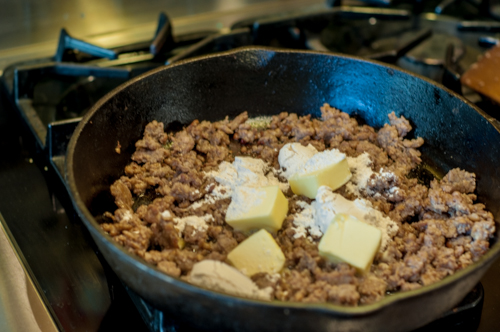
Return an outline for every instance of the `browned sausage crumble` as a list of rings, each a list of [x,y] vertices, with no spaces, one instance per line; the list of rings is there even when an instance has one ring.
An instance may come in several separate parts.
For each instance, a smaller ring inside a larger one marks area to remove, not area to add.
[[[369,272],[363,275],[357,274],[354,268],[345,263],[335,264],[328,262],[318,254],[318,239],[310,236],[296,238],[293,226],[294,214],[301,211],[300,200],[310,202],[308,198],[294,196],[291,190],[285,193],[289,201],[289,211],[281,229],[274,236],[286,258],[285,268],[278,279],[263,273],[253,275],[252,279],[260,288],[273,287],[273,298],[284,301],[325,302],[353,306],[372,303],[381,299],[389,292],[412,290],[436,282],[478,260],[489,249],[489,240],[494,237],[495,223],[492,215],[483,204],[475,203],[475,174],[454,168],[440,180],[433,179],[428,187],[407,175],[421,163],[419,148],[424,142],[422,137],[410,140],[404,138],[412,128],[408,120],[389,113],[390,123],[377,131],[366,125],[361,125],[347,114],[325,104],[321,109],[321,119],[284,112],[273,117],[264,129],[247,122],[248,116],[245,111],[232,120],[226,119],[214,123],[196,120],[181,131],[174,133],[164,133],[164,124],[153,121],[146,126],[143,138],[136,143],[136,152],[131,156],[132,161],[125,169],[125,174],[110,187],[118,209],[113,213],[105,213],[109,221],[100,225],[118,243],[167,274],[176,277],[186,277],[194,264],[205,259],[225,261],[228,253],[247,237],[225,223],[225,212],[230,202],[228,198],[205,204],[194,205],[214,189],[216,181],[204,173],[216,170],[222,161],[233,162],[236,155],[244,155],[262,159],[279,170],[278,152],[285,143],[294,142],[313,145],[318,151],[336,148],[352,158],[366,152],[371,156],[373,171],[378,172],[381,168],[396,175],[388,178],[374,173],[368,181],[369,195],[362,191],[360,195],[398,224],[399,230],[385,251],[378,253]],[[204,216],[213,216],[206,229],[197,231],[188,224],[179,235],[173,220],[191,215]],[[336,191],[349,199],[357,198],[343,186]],[[388,189],[395,185],[400,189],[395,192]]]

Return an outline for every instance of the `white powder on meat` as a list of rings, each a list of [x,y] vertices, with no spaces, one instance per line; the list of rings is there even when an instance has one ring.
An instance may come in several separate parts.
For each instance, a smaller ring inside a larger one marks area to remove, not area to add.
[[[347,161],[352,175],[351,181],[346,184],[346,191],[359,197],[361,197],[361,191],[365,190],[368,181],[373,173],[374,173],[371,168],[372,162],[369,153],[365,152],[357,157],[347,157]]]
[[[276,176],[276,174],[274,171],[268,173],[267,176],[268,183],[267,186],[277,186],[284,192],[286,192],[288,190],[289,186],[289,184],[280,182]]]
[[[187,225],[189,225],[193,227],[195,231],[205,231],[208,229],[207,220],[211,220],[214,218],[211,216],[206,216],[202,217],[194,216],[186,216],[188,217],[180,218],[174,218],[173,220],[175,224],[174,226],[178,231],[180,237],[184,230]]]
[[[388,198],[393,199],[397,196],[399,196],[400,195],[399,190],[400,192],[400,188],[396,186],[392,187],[388,190]]]
[[[237,178],[233,180],[232,186],[236,187],[244,185],[250,187],[261,187],[267,185],[268,181],[267,177],[265,176],[264,171],[268,166],[264,160],[255,158],[247,157],[236,157],[232,165],[234,166],[237,172]],[[218,181],[217,176],[216,179]]]
[[[314,213],[314,209],[311,205],[306,203],[307,202],[300,201],[303,208],[301,212],[294,215],[293,225],[296,226],[292,228],[295,230],[294,238],[307,237],[307,229],[310,235],[320,238],[324,234],[319,227],[315,224]]]
[[[214,202],[217,200],[228,198],[232,197],[231,196],[232,191],[229,187],[221,185],[217,186],[216,186],[210,195],[208,195],[207,199],[211,200],[213,197]]]
[[[128,211],[125,211],[124,215],[123,213],[122,221],[129,221],[131,220],[133,216],[131,212],[127,210]]]
[[[318,153],[317,149],[310,144],[308,146],[304,146],[300,143],[287,143],[281,148],[279,152],[278,159],[279,164],[282,169],[282,175],[287,179],[298,172],[306,163],[313,156]]]
[[[233,164],[224,161],[220,164],[219,165],[218,172],[213,172],[209,175],[212,175],[218,183],[230,189],[232,185],[232,184],[236,182],[238,177],[238,172],[236,168]]]
[[[389,218],[384,216],[381,212],[373,208],[370,201],[358,198],[353,201],[349,201],[341,195],[334,193],[327,187],[324,186],[319,188],[316,199],[312,204],[315,210],[315,223],[319,226],[324,234],[334,216],[339,213],[343,213],[351,215],[364,222],[381,230],[382,234],[382,240],[380,248],[380,252],[382,252],[398,231],[399,227],[394,221]]]
[[[251,211],[255,207],[262,204],[265,194],[265,192],[249,187],[239,187],[234,190],[231,198],[232,198],[231,202],[226,213],[226,219],[233,220]]]
[[[215,220],[213,216],[208,214],[205,215],[201,217],[201,218],[205,220],[207,222],[213,221]]]
[[[383,178],[384,180],[388,182],[389,181],[396,181],[397,179],[397,175],[390,171],[384,171],[383,167],[382,169],[381,167],[379,174],[379,176]]]
[[[236,157],[234,163],[223,162],[219,165],[219,169],[217,173],[212,172],[205,175],[213,176],[218,183],[225,187],[226,191],[231,191],[235,188],[242,186],[249,187],[259,187],[279,185],[281,190],[284,191],[288,190],[288,183],[280,183],[273,172],[269,171],[266,177],[266,172],[270,167],[264,160],[248,157]],[[228,195],[229,198],[230,193]]]
[[[210,203],[209,201],[205,199],[206,200],[202,200],[195,202],[189,206],[189,209],[193,209],[193,210],[197,209],[205,204]]]
[[[189,207],[195,209],[205,204],[211,204],[219,200],[232,197],[234,192],[241,187],[258,188],[268,186],[278,186],[285,193],[288,189],[290,184],[280,182],[272,168],[263,160],[249,157],[236,157],[234,162],[230,163],[223,161],[219,166],[218,170],[205,173],[205,176],[214,178],[218,183],[211,193],[206,195],[203,200],[196,202]]]
[[[398,183],[398,176],[394,173],[390,171],[381,168],[379,173],[372,173],[375,175],[367,182],[375,184],[378,181],[382,181],[385,185],[392,185],[389,189],[385,189],[385,197],[392,199],[396,196],[400,196],[400,188],[393,184]],[[371,190],[367,189],[366,192],[371,195],[375,198],[379,198],[383,196],[379,193],[373,193]]]
[[[281,278],[281,275],[278,273],[274,273],[272,274],[266,274],[265,276],[267,280],[274,284],[278,282]]]
[[[307,229],[311,235],[319,237],[324,234],[336,214],[343,213],[351,215],[362,221],[379,229],[382,231],[382,241],[379,251],[383,252],[388,244],[397,233],[399,229],[398,225],[394,221],[389,218],[384,216],[381,212],[373,208],[370,202],[366,200],[357,198],[353,201],[349,201],[341,195],[332,192],[330,188],[323,186],[319,188],[316,198],[311,204],[303,203],[306,207],[301,212],[295,215],[293,223],[296,228],[295,238],[305,236],[305,229]]]
[[[327,167],[338,163],[346,158],[346,155],[337,149],[333,149],[331,150],[327,150],[317,153],[311,157],[297,173],[300,174],[306,174],[314,172],[323,169]]]
[[[161,213],[161,216],[164,221],[169,220],[173,219],[172,218],[172,213],[168,210],[166,210]]]
[[[305,209],[305,208],[310,206],[311,205],[304,201],[297,201],[296,204],[300,207],[304,209]]]

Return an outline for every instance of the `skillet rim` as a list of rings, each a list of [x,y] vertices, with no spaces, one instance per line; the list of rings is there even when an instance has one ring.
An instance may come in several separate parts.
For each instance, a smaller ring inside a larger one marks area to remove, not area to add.
[[[373,314],[386,308],[393,306],[402,301],[423,296],[436,290],[448,286],[474,272],[485,265],[491,265],[500,255],[500,242],[498,237],[492,247],[476,262],[435,283],[414,290],[399,292],[386,296],[375,303],[353,307],[343,306],[324,302],[320,303],[287,302],[275,300],[271,301],[256,300],[213,291],[206,288],[193,285],[180,279],[169,276],[137,256],[128,252],[99,227],[98,223],[83,202],[76,187],[73,169],[73,157],[75,148],[81,133],[95,113],[109,100],[113,98],[118,92],[125,89],[146,77],[171,68],[216,57],[224,57],[249,53],[273,53],[312,54],[356,60],[400,72],[420,79],[431,85],[448,93],[476,111],[481,117],[500,134],[500,129],[494,124],[488,114],[461,96],[450,90],[441,84],[393,65],[360,57],[331,52],[300,50],[255,46],[245,46],[222,52],[199,56],[183,60],[172,64],[159,67],[131,79],[115,88],[100,99],[82,118],[75,130],[68,145],[65,163],[65,174],[73,204],[77,213],[92,234],[102,237],[113,244],[110,248],[114,253],[121,252],[127,260],[149,269],[155,277],[163,280],[187,291],[197,293],[210,298],[220,298],[225,301],[239,302],[246,305],[276,307],[283,309],[296,309],[329,313],[351,318]],[[499,224],[495,219],[495,225],[498,230]]]

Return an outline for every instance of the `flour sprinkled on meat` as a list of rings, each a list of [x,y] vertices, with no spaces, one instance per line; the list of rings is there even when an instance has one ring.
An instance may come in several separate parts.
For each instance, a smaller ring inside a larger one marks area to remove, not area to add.
[[[249,176],[244,185],[269,184],[279,185],[288,201],[288,213],[279,230],[271,235],[285,256],[285,267],[278,273],[256,273],[247,282],[271,295],[272,299],[301,302],[327,302],[341,305],[354,306],[377,302],[389,292],[408,291],[434,283],[474,263],[488,250],[496,225],[492,215],[483,204],[475,202],[476,175],[458,168],[450,170],[442,179],[433,179],[427,187],[408,175],[421,163],[420,147],[425,143],[422,138],[406,139],[412,128],[409,120],[392,112],[388,116],[388,123],[378,130],[366,125],[361,125],[346,113],[326,104],[321,107],[321,117],[315,118],[284,112],[252,122],[245,111],[233,119],[226,118],[218,122],[194,121],[178,132],[165,133],[163,124],[155,121],[148,124],[123,174],[110,187],[117,209],[104,215],[106,222],[100,225],[116,242],[168,275],[187,280],[196,263],[207,260],[229,264],[227,255],[248,237],[249,233],[238,232],[226,223],[226,212],[231,203],[233,187],[223,179]],[[388,232],[368,271],[361,273],[345,262],[333,263],[319,254],[318,244],[325,229],[318,224],[314,200],[303,196],[294,195],[287,182],[288,172],[280,168],[279,152],[287,143],[298,143],[315,153],[336,149],[345,154],[352,174],[351,180],[329,195],[341,195],[349,201],[362,202],[367,211],[375,211],[378,219],[384,221]],[[238,157],[258,158],[259,172],[236,167],[242,159]]]

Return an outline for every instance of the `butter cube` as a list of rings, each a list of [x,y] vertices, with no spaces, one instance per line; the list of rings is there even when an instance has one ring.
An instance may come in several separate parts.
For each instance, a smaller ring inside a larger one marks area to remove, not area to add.
[[[231,202],[226,213],[226,222],[236,230],[244,232],[256,229],[265,229],[271,232],[275,232],[280,229],[285,218],[288,212],[288,201],[280,190],[278,186],[269,186],[260,188],[240,187],[233,193]]]
[[[289,183],[293,192],[298,195],[303,195],[309,198],[314,199],[320,186],[328,186],[334,191],[349,181],[352,175],[349,169],[349,166],[344,154],[337,150],[329,150],[316,154],[308,160],[303,168],[289,179]]]
[[[377,228],[360,221],[352,216],[344,214],[337,214],[331,223],[320,241],[318,248],[319,254],[334,263],[345,262],[356,268],[360,272],[368,271],[379,248],[382,235],[381,231]]]
[[[283,267],[285,263],[285,257],[282,251],[270,233],[263,229],[255,233],[242,242],[229,253],[227,258],[230,263],[244,274],[250,276],[260,272],[266,272],[270,274],[279,272]]]

